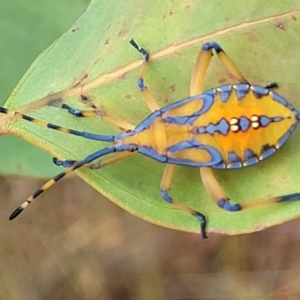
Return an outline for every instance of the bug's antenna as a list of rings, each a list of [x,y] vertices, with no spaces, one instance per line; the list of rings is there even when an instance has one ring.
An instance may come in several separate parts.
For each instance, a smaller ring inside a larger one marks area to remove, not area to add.
[[[22,113],[16,111],[15,113],[14,111],[14,116],[18,116],[23,119],[30,122],[34,123],[42,127],[47,127],[47,128],[74,135],[82,137],[89,139],[108,142],[112,142],[116,139],[114,135],[102,135],[81,131],[76,130],[67,128],[52,124],[42,120],[37,119]],[[0,113],[9,114],[10,112],[11,111],[6,108],[2,107],[0,107]]]
[[[39,189],[35,192],[29,197],[28,197],[26,201],[21,204],[18,208],[14,210],[12,214],[10,215],[9,220],[13,220],[15,218],[30,204],[41,194],[52,186],[58,181],[64,177],[68,174],[72,172],[86,164],[88,164],[97,159],[105,155],[119,151],[128,150],[124,147],[120,149],[117,145],[112,147],[108,147],[100,150],[86,157],[84,160],[78,161],[72,166],[54,177],[47,182]]]

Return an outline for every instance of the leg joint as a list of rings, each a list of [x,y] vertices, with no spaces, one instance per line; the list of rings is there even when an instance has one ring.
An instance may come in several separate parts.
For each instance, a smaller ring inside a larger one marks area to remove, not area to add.
[[[141,78],[139,78],[137,82],[138,88],[142,91],[146,89],[146,86],[144,84],[144,80]]]
[[[220,45],[218,43],[214,42],[209,42],[204,44],[203,44],[201,48],[201,49],[205,51],[209,51],[209,50],[213,49],[217,52],[215,53],[224,52]]]
[[[234,212],[239,211],[243,208],[238,204],[230,204],[228,201],[228,199],[223,198],[221,199],[217,202],[217,204],[218,206],[223,209],[227,211]]]
[[[63,104],[62,107],[62,109],[64,109],[68,110],[69,113],[77,117],[83,117],[82,111],[77,109],[74,109],[68,105],[67,104]]]
[[[169,203],[172,203],[173,201],[173,199],[169,196],[168,192],[165,188],[161,188],[160,193],[161,191],[161,195],[164,200]]]
[[[147,51],[141,47],[132,39],[128,42],[136,49],[136,50],[142,54],[142,58],[143,62],[148,62],[149,58],[149,55]]]

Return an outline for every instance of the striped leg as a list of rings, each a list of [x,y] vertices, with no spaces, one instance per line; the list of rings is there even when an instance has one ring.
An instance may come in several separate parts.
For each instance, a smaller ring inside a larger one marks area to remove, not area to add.
[[[130,146],[118,145],[110,147],[108,147],[100,150],[88,156],[84,159],[80,161],[75,162],[72,166],[60,173],[53,178],[51,179],[47,182],[39,189],[34,193],[13,212],[9,218],[9,220],[13,220],[15,218],[30,204],[41,194],[52,186],[57,182],[70,173],[82,167],[91,163],[95,160],[98,159],[103,156],[117,152],[127,151],[131,151]],[[113,156],[109,159],[113,160]],[[108,159],[107,162],[108,164]]]
[[[36,124],[42,127],[46,127],[50,129],[56,130],[61,132],[78,136],[88,139],[89,139],[108,142],[113,142],[116,136],[112,135],[102,135],[91,133],[88,132],[75,130],[63,127],[43,121],[21,113],[16,111],[15,113],[14,111],[14,116],[19,117],[25,120]],[[0,113],[9,114],[10,112],[7,108],[0,107]]]
[[[215,177],[211,168],[200,168],[200,172],[203,183],[211,197],[216,203],[219,207],[227,211],[234,212],[251,208],[264,206],[277,203],[291,201],[295,201],[300,200],[300,193],[291,194],[287,195],[272,197],[265,199],[256,200],[252,201],[235,204],[231,204],[223,189],[219,184]]]

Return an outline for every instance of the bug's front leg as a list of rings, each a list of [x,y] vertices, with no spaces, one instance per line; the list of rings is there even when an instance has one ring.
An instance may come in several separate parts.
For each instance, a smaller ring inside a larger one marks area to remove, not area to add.
[[[176,165],[171,164],[167,164],[167,165],[164,171],[163,176],[161,180],[160,189],[162,198],[167,202],[171,204],[178,209],[186,212],[191,214],[197,218],[200,222],[201,231],[201,235],[203,239],[207,238],[206,231],[205,232],[206,226],[206,219],[204,215],[203,214],[192,209],[186,205],[185,204],[173,199],[169,194],[170,187],[173,177],[176,166]]]
[[[148,65],[149,59],[149,55],[147,51],[143,48],[138,45],[132,38],[129,42],[142,56],[142,65],[139,74],[138,82],[137,83],[139,89],[147,105],[152,112],[153,112],[160,109],[160,108],[156,101],[154,97],[150,92],[144,82],[145,73]]]
[[[69,113],[77,117],[99,117],[107,123],[118,127],[124,130],[133,130],[136,126],[130,123],[125,120],[115,117],[104,112],[98,109],[87,110],[83,110],[75,109],[66,104],[62,104],[62,109],[66,109]]]

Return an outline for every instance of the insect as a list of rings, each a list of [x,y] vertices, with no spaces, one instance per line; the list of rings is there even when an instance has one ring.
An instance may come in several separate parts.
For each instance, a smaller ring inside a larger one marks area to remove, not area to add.
[[[166,164],[160,184],[161,197],[176,208],[187,212],[199,220],[202,238],[207,238],[206,231],[206,219],[203,214],[172,198],[169,192],[172,179],[176,165],[199,167],[203,184],[211,197],[221,209],[231,212],[235,212],[251,207],[295,200],[300,200],[300,193],[278,196],[258,201],[234,204],[230,203],[228,198],[213,174],[212,168],[221,169],[234,169],[253,165],[265,159],[271,155],[285,143],[297,125],[300,119],[300,113],[280,95],[271,90],[277,86],[275,82],[264,87],[250,84],[245,78],[231,59],[216,42],[205,43],[200,50],[191,77],[189,97],[161,108],[145,85],[144,78],[150,55],[132,39],[129,43],[142,55],[142,63],[137,84],[143,98],[151,111],[149,116],[136,126],[119,119],[109,116],[108,121],[122,128],[124,132],[114,135],[103,135],[69,129],[39,120],[16,111],[14,115],[26,120],[48,128],[79,136],[88,139],[111,142],[111,146],[101,149],[79,161],[53,159],[54,163],[67,168],[46,183],[35,192],[20,206],[11,214],[10,221],[16,217],[42,193],[68,174],[82,167],[97,169],[127,158],[135,153],[140,153]],[[214,51],[221,61],[240,83],[220,86],[203,92],[203,86],[206,73]],[[76,117],[90,117],[99,115],[97,110],[75,110],[64,103],[63,108]],[[5,108],[0,108],[0,113],[9,114],[9,110]]]

